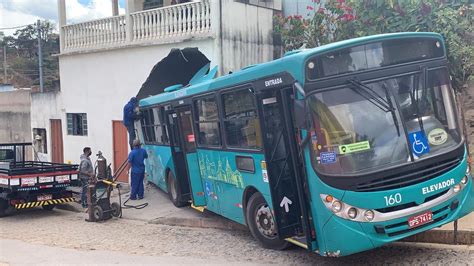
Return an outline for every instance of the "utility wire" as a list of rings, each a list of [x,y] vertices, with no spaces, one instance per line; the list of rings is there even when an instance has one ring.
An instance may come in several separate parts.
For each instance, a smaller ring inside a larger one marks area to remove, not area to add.
[[[13,29],[22,28],[28,26],[33,25],[35,24],[28,24],[24,25],[11,27],[0,28],[0,30],[9,30]]]

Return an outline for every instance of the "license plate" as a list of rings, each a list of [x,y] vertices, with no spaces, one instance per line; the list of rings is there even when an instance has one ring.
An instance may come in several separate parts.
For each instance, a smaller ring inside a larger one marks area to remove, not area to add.
[[[34,186],[36,183],[36,178],[22,178],[21,181],[21,185],[24,186]]]
[[[431,211],[427,211],[427,212],[411,217],[408,220],[409,229],[417,227],[430,222],[433,220],[433,215]]]
[[[56,182],[61,183],[69,182],[70,180],[69,181],[69,176],[57,176],[55,177],[56,181]]]
[[[50,176],[46,177],[39,177],[39,183],[46,183],[53,182],[54,180],[54,178]]]
[[[37,196],[37,201],[41,201],[50,200],[52,199],[52,195],[50,194],[43,194],[45,195],[41,195]]]

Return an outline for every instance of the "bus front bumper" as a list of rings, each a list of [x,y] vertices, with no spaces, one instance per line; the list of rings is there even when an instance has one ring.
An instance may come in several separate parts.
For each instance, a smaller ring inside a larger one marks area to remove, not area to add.
[[[458,219],[470,213],[474,210],[474,189],[472,177],[464,188],[459,194],[440,204],[430,209],[433,214],[433,221],[427,224],[410,229],[408,225],[408,220],[413,214],[408,216],[383,222],[357,222],[343,219],[333,214],[321,231],[324,242],[319,251],[322,256],[344,256],[378,247],[388,243],[402,239],[443,225]]]

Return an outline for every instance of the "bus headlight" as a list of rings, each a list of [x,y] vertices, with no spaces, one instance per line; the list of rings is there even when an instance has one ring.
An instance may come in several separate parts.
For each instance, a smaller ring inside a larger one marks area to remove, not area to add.
[[[466,170],[466,175],[470,175],[470,166],[468,163]]]
[[[461,180],[461,184],[465,185],[468,181],[468,177],[466,174]]]
[[[374,218],[374,212],[372,210],[368,210],[364,212],[364,218],[368,221],[372,221]]]
[[[453,186],[453,190],[456,194],[457,193],[461,190],[461,185],[459,184],[455,184],[457,185]]]
[[[354,219],[356,218],[358,213],[356,208],[352,207],[348,209],[347,214],[349,218]]]
[[[349,220],[360,222],[371,222],[375,219],[376,211],[368,209],[359,208],[346,203],[333,197],[333,196],[325,194],[320,194],[321,199],[327,209],[331,211],[337,216],[344,219]]]
[[[343,206],[342,202],[341,202],[337,200],[336,200],[332,202],[332,211],[336,213],[341,211],[343,207]]]

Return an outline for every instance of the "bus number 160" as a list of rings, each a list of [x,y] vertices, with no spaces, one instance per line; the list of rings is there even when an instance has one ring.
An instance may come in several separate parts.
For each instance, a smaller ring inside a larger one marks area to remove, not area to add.
[[[385,201],[387,206],[390,206],[396,204],[401,203],[402,199],[402,197],[400,193],[395,193],[397,194],[393,194],[387,197],[388,196],[384,196]]]

